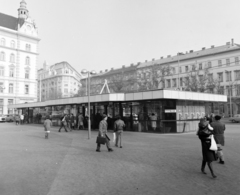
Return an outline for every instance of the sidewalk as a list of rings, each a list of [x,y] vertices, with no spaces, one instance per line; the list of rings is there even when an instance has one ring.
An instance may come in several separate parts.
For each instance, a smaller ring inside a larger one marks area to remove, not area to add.
[[[92,137],[89,141],[87,131],[57,132],[57,128],[53,128],[48,139],[44,139],[44,134],[43,127],[38,125],[23,125],[17,126],[12,123],[1,124],[0,133],[0,139],[1,145],[0,152],[1,156],[0,167],[1,174],[0,177],[1,181],[0,185],[1,195],[136,195],[184,195],[200,195],[204,194],[219,195],[236,195],[240,190],[240,173],[239,166],[240,156],[238,155],[240,146],[240,132],[237,125],[228,127],[228,134],[226,134],[226,146],[224,149],[226,156],[226,165],[221,165],[214,162],[214,168],[218,178],[213,180],[207,168],[206,170],[208,174],[204,175],[200,173],[201,159],[201,150],[200,142],[195,134],[160,134],[129,132],[124,132],[123,137],[123,149],[113,147],[114,152],[108,152],[105,146],[102,147],[100,153],[95,152],[97,131],[92,131]],[[109,133],[110,138],[113,136]]]

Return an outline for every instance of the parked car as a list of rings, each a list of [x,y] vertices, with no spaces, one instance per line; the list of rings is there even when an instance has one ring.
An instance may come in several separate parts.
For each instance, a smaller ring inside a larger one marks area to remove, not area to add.
[[[5,122],[6,120],[6,116],[4,115],[0,115],[0,122]]]
[[[233,122],[240,122],[240,114],[236,114],[238,115],[234,115],[234,116],[229,118],[230,121]]]
[[[15,115],[6,115],[6,122],[14,122],[15,120]]]

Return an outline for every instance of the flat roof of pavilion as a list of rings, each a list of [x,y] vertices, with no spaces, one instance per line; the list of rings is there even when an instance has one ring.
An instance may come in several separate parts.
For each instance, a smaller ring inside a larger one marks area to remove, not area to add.
[[[225,95],[212,94],[208,93],[204,93],[184,91],[172,90],[163,89],[161,90],[157,90],[140,92],[126,93],[120,93],[102,94],[90,96],[90,102],[92,103],[111,102],[117,102],[136,101],[147,100],[168,99],[184,100],[193,101],[216,102],[227,102],[227,96]],[[38,107],[42,107],[60,105],[80,104],[84,104],[88,103],[88,96],[81,96],[83,97],[62,98],[64,99],[49,100],[42,102],[36,102],[19,104],[15,104],[9,105],[9,108],[15,108]]]

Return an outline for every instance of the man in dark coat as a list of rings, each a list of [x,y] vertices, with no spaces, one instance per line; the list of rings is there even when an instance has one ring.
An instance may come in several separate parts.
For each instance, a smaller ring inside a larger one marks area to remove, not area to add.
[[[99,124],[99,130],[98,137],[104,137],[106,141],[104,142],[106,142],[106,146],[109,152],[112,152],[113,150],[110,146],[109,140],[107,134],[107,127],[108,129],[107,118],[108,118],[107,115],[103,114],[102,119],[102,120]],[[97,147],[96,152],[100,152],[100,149],[101,145],[97,140]]]
[[[218,151],[219,159],[221,164],[224,164],[224,159],[222,150],[221,146],[224,146],[225,142],[224,135],[225,128],[225,124],[224,124],[220,122],[221,116],[217,115],[213,118],[215,118],[215,121],[211,123],[211,125],[213,128],[213,132],[215,140],[218,146]]]

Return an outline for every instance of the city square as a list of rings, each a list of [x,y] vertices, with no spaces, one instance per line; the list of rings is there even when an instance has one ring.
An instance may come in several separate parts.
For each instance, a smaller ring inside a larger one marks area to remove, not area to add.
[[[97,131],[92,131],[91,139],[88,139],[88,134],[86,130],[66,132],[63,131],[59,133],[57,127],[53,127],[48,139],[44,139],[44,131],[42,125],[27,124],[21,125],[15,125],[15,123],[0,123],[1,161],[0,160],[1,177],[1,182],[0,186],[1,194],[8,195],[82,195],[120,194],[127,195],[133,194],[146,195],[171,194],[200,195],[204,194],[215,195],[235,195],[239,193],[240,189],[240,174],[239,163],[240,159],[239,150],[240,145],[239,141],[240,135],[238,122],[234,124],[227,122],[225,134],[226,144],[224,151],[226,164],[222,165],[215,161],[213,165],[217,178],[213,179],[208,169],[206,169],[207,175],[202,174],[200,170],[202,156],[201,155],[201,144],[195,132],[171,134],[138,133],[136,132],[124,132],[122,142],[123,148],[115,148],[111,142],[114,152],[108,152],[106,147],[102,145],[100,153],[96,152],[96,143]],[[112,131],[109,131],[109,137],[112,138]]]

